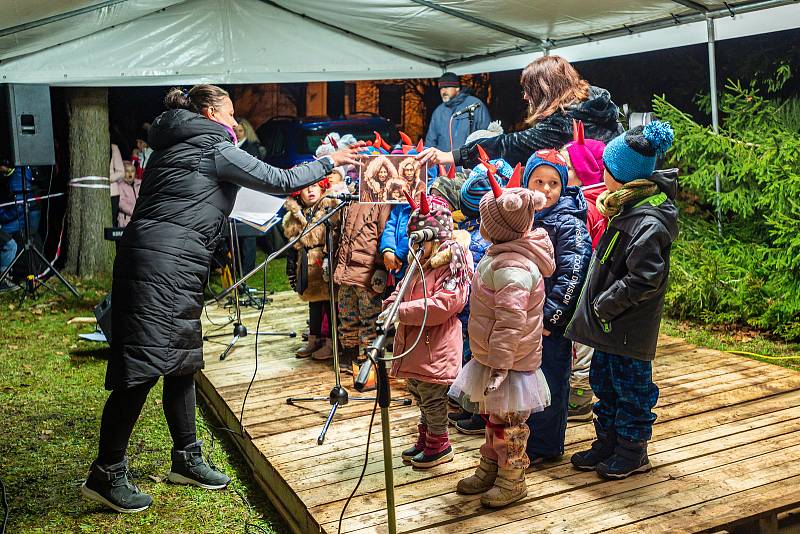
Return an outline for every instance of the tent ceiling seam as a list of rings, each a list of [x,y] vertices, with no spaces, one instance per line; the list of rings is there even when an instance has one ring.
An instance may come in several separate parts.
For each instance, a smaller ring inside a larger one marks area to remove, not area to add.
[[[445,64],[443,61],[436,60],[410,52],[398,48],[381,42],[377,40],[362,36],[343,28],[320,20],[304,13],[297,12],[273,0],[259,0],[262,2],[277,8],[281,10],[311,21],[326,27],[388,49],[394,52],[399,52],[414,58],[414,59],[435,65],[443,69]]]
[[[95,11],[118,4],[127,2],[129,0],[107,0],[103,2],[82,8],[22,24],[0,30],[0,37],[3,37],[49,24],[77,16],[83,15]]]
[[[428,0],[409,0],[417,4],[446,14],[491,30],[518,38],[541,45],[546,44],[543,39],[533,35],[518,31],[509,27],[490,20],[480,19],[445,6],[440,5]]]
[[[698,12],[705,13],[710,11],[708,7],[700,3],[693,0],[670,0],[673,2]]]
[[[609,30],[588,34],[584,33],[578,36],[552,40],[548,41],[548,49],[552,49],[575,45],[655,30],[682,24],[701,22],[709,18],[715,18],[730,17],[730,9],[735,9],[737,14],[743,14],[798,3],[799,0],[758,0],[753,2],[747,2],[733,6],[727,5],[721,8],[707,11],[703,13],[698,12],[681,15],[673,14],[669,17]],[[452,59],[445,62],[445,68],[459,64],[491,58],[497,58],[520,53],[531,53],[543,50],[542,46],[518,46],[515,47],[482,54]]]

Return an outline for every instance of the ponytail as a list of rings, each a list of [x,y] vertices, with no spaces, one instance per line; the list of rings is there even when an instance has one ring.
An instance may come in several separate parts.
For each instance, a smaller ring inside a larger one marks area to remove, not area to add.
[[[170,89],[167,94],[164,101],[165,106],[169,109],[186,109],[198,113],[207,108],[220,106],[224,98],[229,98],[228,92],[218,86],[207,84],[194,85],[189,91],[176,87]]]

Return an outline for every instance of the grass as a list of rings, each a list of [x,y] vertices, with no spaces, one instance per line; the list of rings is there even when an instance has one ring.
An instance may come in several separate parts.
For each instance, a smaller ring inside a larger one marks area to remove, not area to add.
[[[151,509],[140,514],[115,514],[79,497],[79,488],[96,453],[100,415],[107,395],[103,385],[108,346],[78,340],[77,334],[92,329],[65,324],[74,316],[91,316],[94,305],[101,300],[109,285],[107,280],[74,281],[83,295],[80,301],[45,292],[36,300],[27,300],[20,307],[16,295],[0,295],[0,312],[3,318],[0,340],[0,475],[6,487],[10,509],[9,532],[217,533],[244,532],[288,532],[288,528],[269,504],[252,478],[249,469],[224,432],[208,430],[214,424],[198,411],[198,433],[214,463],[234,480],[229,489],[217,492],[169,484],[160,480],[169,470],[171,441],[161,407],[161,383],[152,391],[131,438],[129,453],[134,481],[156,499]]]
[[[800,343],[787,342],[781,339],[753,329],[720,325],[705,325],[686,321],[664,318],[661,327],[661,331],[668,335],[682,338],[695,345],[723,351],[732,351],[748,353],[738,355],[800,371]]]

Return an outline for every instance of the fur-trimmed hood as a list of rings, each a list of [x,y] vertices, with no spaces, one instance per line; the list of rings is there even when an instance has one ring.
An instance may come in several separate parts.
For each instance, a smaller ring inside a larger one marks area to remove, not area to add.
[[[333,198],[323,196],[316,206],[316,211],[311,207],[303,207],[298,200],[292,197],[287,198],[284,203],[284,207],[287,211],[282,222],[285,236],[290,239],[300,235],[309,222],[308,218],[313,212],[313,216],[310,222],[318,222],[325,214],[327,209],[336,206],[339,201]],[[302,247],[307,249],[324,246],[325,240],[325,230],[324,225],[320,225],[312,230],[302,238],[294,247],[298,249]]]

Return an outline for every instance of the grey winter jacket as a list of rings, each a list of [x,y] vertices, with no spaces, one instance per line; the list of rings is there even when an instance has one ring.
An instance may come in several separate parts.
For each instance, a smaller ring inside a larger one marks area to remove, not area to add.
[[[654,360],[670,266],[670,252],[672,243],[678,234],[677,208],[673,202],[677,192],[677,169],[658,171],[649,179],[658,185],[660,193],[640,203],[625,207],[619,215],[612,218],[595,251],[587,281],[584,287],[574,316],[566,331],[568,338],[604,352],[645,360]]]
[[[474,131],[487,128],[491,119],[486,104],[476,97],[469,94],[463,90],[447,103],[442,103],[434,110],[425,140],[425,147],[435,147],[445,151],[453,151],[464,145],[467,136]],[[473,114],[472,128],[470,130],[469,114],[467,113],[454,117],[452,123],[452,147],[450,141],[450,119],[453,114],[475,103],[481,104]]]

